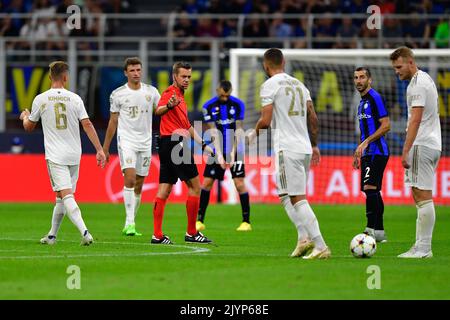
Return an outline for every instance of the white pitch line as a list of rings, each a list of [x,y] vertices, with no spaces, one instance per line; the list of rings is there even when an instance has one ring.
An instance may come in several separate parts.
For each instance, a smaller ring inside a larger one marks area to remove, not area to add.
[[[201,253],[210,251],[210,249],[184,245],[171,245],[168,247],[175,248],[187,248],[193,251],[160,252],[128,253],[102,253],[80,254],[54,255],[30,256],[0,256],[0,259],[41,259],[64,258],[72,258],[95,257],[130,257],[141,256],[164,255],[179,255]],[[98,241],[94,244],[113,244],[124,245],[141,246],[154,247],[150,244],[142,243],[134,243]],[[0,238],[0,241],[30,241],[38,243],[36,239],[27,239],[5,238]],[[64,240],[59,240],[59,242],[79,243],[78,241]],[[15,252],[24,251],[20,249]]]

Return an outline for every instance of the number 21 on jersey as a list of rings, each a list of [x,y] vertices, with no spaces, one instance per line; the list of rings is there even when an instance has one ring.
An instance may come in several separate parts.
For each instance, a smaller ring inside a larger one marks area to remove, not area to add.
[[[286,87],[285,90],[285,94],[288,96],[292,96],[290,105],[288,113],[288,116],[297,116],[300,114],[301,116],[305,116],[305,110],[303,100],[303,94],[300,88],[298,87],[297,86],[295,91],[292,87]],[[298,93],[300,102],[300,112],[297,110],[295,110],[295,107],[296,93]]]

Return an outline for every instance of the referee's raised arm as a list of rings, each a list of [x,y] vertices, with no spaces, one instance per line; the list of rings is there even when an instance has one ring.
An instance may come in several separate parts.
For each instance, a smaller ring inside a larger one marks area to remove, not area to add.
[[[159,106],[156,110],[155,113],[157,116],[161,116],[168,112],[170,110],[177,106],[180,102],[180,101],[175,94],[174,92],[173,94],[169,100],[168,101],[166,105]]]

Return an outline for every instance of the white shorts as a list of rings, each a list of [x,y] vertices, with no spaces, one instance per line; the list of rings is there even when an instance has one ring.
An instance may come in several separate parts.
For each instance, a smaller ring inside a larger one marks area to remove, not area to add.
[[[439,150],[432,149],[422,145],[414,145],[411,149],[408,156],[408,163],[410,164],[410,168],[405,170],[404,181],[405,185],[411,187],[415,187],[421,190],[433,190],[435,173],[441,153]]]
[[[306,185],[310,166],[311,156],[310,154],[301,154],[293,153],[285,150],[283,151],[279,151],[276,155],[276,182],[278,195],[288,194],[289,196],[306,195]]]
[[[47,167],[50,180],[53,191],[57,192],[63,190],[67,189],[71,189],[74,194],[76,190],[76,186],[79,175],[79,165],[61,165],[54,163],[47,159]]]
[[[123,171],[128,168],[134,168],[136,171],[136,175],[143,176],[148,176],[149,170],[151,163],[151,158],[152,156],[151,149],[148,151],[135,151],[129,148],[118,146],[118,151],[120,162],[122,172]]]

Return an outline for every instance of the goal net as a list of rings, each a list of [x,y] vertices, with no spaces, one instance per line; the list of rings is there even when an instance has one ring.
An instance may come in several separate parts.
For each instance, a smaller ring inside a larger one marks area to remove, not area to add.
[[[386,136],[391,155],[384,177],[383,186],[383,194],[388,203],[411,203],[410,191],[403,184],[403,169],[399,160],[406,132],[407,115],[406,94],[407,82],[399,80],[395,74],[388,56],[394,50],[311,50],[283,49],[286,62],[286,72],[302,81],[310,91],[320,124],[319,147],[323,157],[320,165],[312,168],[308,186],[309,198],[318,203],[364,203],[364,197],[360,191],[360,180],[359,170],[352,170],[352,155],[359,142],[359,127],[356,115],[360,97],[353,84],[353,73],[356,68],[362,66],[370,68],[373,80],[372,86],[384,98],[391,122],[391,130]],[[230,53],[230,79],[233,85],[233,93],[245,102],[246,112],[244,123],[245,130],[254,127],[260,115],[261,105],[259,94],[261,84],[267,79],[262,66],[262,57],[266,49],[232,49]],[[450,49],[429,50],[423,49],[414,51],[419,68],[429,73],[437,85],[439,96],[443,151],[436,181],[435,195],[449,202],[446,186],[447,180],[443,181],[440,174],[447,163],[445,157],[449,154],[450,80]]]

